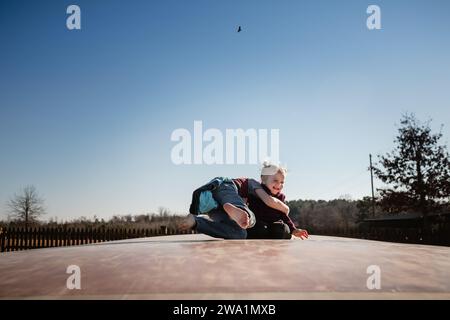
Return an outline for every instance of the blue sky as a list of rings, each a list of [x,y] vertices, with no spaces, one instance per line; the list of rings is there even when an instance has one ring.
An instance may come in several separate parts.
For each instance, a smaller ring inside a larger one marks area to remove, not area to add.
[[[6,217],[5,201],[27,184],[34,184],[46,201],[48,216],[63,219],[94,215],[107,218],[115,214],[146,213],[163,206],[180,213],[187,212],[192,190],[214,176],[258,176],[258,167],[253,165],[173,165],[169,154],[175,143],[170,140],[171,133],[178,128],[193,130],[194,120],[201,120],[205,129],[280,129],[280,155],[289,172],[284,189],[288,199],[333,199],[345,194],[358,198],[370,194],[370,177],[367,171],[369,152],[375,155],[392,150],[397,124],[403,112],[412,112],[422,120],[433,119],[432,126],[437,130],[444,123],[444,144],[450,139],[450,41],[450,1],[333,1],[113,1],[109,0],[41,1],[2,0],[0,6],[0,218]],[[366,9],[371,3],[381,7],[382,30],[369,31],[366,26]],[[80,5],[82,30],[66,29],[66,8],[71,4]],[[238,25],[242,26],[243,32],[235,33]]]

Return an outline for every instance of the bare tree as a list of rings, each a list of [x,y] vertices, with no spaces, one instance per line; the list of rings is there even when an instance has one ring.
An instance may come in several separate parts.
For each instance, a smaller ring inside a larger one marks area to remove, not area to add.
[[[28,223],[30,222],[36,221],[38,217],[46,213],[44,206],[44,201],[38,194],[35,187],[31,185],[29,185],[22,190],[20,194],[17,194],[6,203],[9,208],[11,218],[12,217],[25,222],[25,226],[28,227]]]

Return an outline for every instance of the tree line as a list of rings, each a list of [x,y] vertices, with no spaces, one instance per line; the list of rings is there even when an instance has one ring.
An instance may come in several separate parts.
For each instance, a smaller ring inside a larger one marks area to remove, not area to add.
[[[394,140],[394,149],[390,152],[378,156],[378,161],[372,169],[376,177],[384,184],[384,188],[378,188],[376,194],[372,197],[368,196],[358,200],[338,199],[328,201],[322,200],[296,200],[287,202],[291,209],[291,218],[304,228],[322,229],[330,226],[346,228],[353,227],[365,219],[395,214],[418,213],[423,217],[424,228],[428,227],[428,217],[430,213],[450,213],[450,157],[445,144],[441,144],[443,125],[438,133],[433,133],[430,126],[431,120],[424,122],[419,121],[413,114],[404,114],[401,119],[397,134]],[[163,207],[156,212],[142,215],[133,215],[115,216],[109,220],[80,218],[63,223],[72,227],[92,226],[109,227],[125,227],[129,226],[144,227],[164,225],[169,226],[175,226],[179,217]],[[13,196],[7,203],[10,215],[8,222],[1,223],[32,225],[43,224],[39,219],[45,212],[44,201],[34,186],[27,186],[20,193]],[[51,225],[58,225],[57,221],[50,219],[46,224]]]

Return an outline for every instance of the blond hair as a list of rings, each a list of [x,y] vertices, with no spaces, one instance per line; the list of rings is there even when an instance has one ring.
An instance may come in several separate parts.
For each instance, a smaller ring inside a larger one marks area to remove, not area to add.
[[[264,182],[270,176],[274,175],[278,173],[283,174],[281,175],[286,176],[287,172],[287,168],[268,162],[270,161],[264,161],[264,162],[261,169],[261,180]]]

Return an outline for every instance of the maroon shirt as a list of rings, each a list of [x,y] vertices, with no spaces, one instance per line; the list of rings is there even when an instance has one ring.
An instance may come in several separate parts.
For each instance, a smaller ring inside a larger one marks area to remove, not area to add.
[[[241,198],[248,198],[249,191],[248,184],[248,178],[235,178],[237,179],[232,179],[234,183],[237,187],[238,189],[238,193]]]
[[[278,210],[272,208],[266,205],[254,192],[254,190],[249,190],[249,179],[247,178],[232,179],[238,189],[239,196],[242,198],[248,198],[249,208],[255,215],[257,221],[259,220],[266,223],[273,223],[277,221],[281,220],[288,225],[291,232],[296,229],[295,225],[288,215]],[[285,196],[282,192],[276,195],[272,195],[269,189],[263,184],[261,184],[262,189],[268,194],[278,199],[283,202],[285,202]]]

